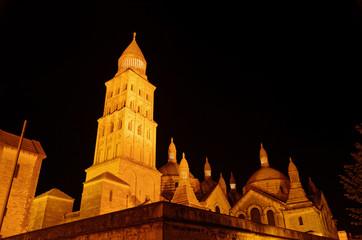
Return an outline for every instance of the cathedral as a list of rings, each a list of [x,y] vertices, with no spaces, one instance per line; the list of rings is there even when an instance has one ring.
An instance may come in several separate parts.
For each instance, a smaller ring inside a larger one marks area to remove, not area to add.
[[[288,169],[288,176],[271,167],[267,152],[261,143],[259,156],[260,168],[249,179],[243,187],[242,192],[238,192],[234,176],[237,172],[231,173],[230,179],[225,180],[223,176],[212,176],[212,165],[206,157],[204,167],[204,179],[200,180],[193,176],[187,160],[187,154],[183,153],[181,159],[177,159],[176,139],[171,138],[168,150],[168,162],[157,170],[156,165],[156,135],[157,123],[153,120],[155,87],[148,79],[146,72],[147,62],[138,44],[134,33],[132,41],[124,51],[118,61],[118,70],[114,77],[105,83],[106,90],[103,116],[98,119],[98,126],[93,164],[86,171],[79,211],[73,211],[74,199],[58,189],[52,189],[38,196],[34,196],[42,159],[47,157],[38,142],[26,139],[22,147],[20,162],[30,162],[26,166],[32,173],[28,180],[28,185],[13,185],[14,190],[25,196],[29,200],[18,208],[22,211],[6,215],[1,233],[3,237],[17,235],[14,239],[37,239],[20,235],[27,232],[37,234],[54,234],[56,227],[72,229],[88,219],[99,219],[108,216],[119,216],[110,214],[123,214],[125,222],[135,220],[138,215],[130,212],[141,208],[144,213],[150,211],[152,205],[156,210],[159,203],[163,203],[163,214],[170,214],[165,209],[173,208],[175,212],[180,211],[180,219],[187,213],[192,215],[188,221],[206,216],[203,220],[211,232],[216,232],[215,221],[221,226],[233,226],[251,230],[244,233],[255,237],[240,237],[236,232],[223,239],[338,239],[336,223],[322,191],[318,189],[310,178],[308,189],[304,189],[300,181],[298,168],[290,157]],[[11,146],[19,137],[0,130],[0,169],[2,176],[9,160],[8,154],[13,154]],[[167,239],[163,233],[164,238],[159,238],[157,234],[147,239]],[[22,227],[15,227],[13,223],[21,220]],[[114,239],[108,231],[108,238],[88,238],[91,239]],[[213,237],[194,238],[189,234],[190,239],[214,239]],[[19,201],[13,195],[9,204]],[[64,234],[65,230],[59,230],[57,234]],[[145,239],[147,238],[129,238],[116,239]],[[264,237],[271,233],[274,237]],[[184,230],[181,234],[188,234]],[[157,215],[155,210],[152,215]],[[285,236],[280,238],[274,236]]]

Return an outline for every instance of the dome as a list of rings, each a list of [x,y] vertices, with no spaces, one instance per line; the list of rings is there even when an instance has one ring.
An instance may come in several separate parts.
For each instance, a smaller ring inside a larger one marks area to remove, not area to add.
[[[268,167],[262,167],[252,175],[243,189],[244,193],[253,187],[255,187],[262,191],[272,195],[277,198],[285,202],[287,200],[290,183],[289,178],[279,171],[275,169]]]
[[[159,170],[163,175],[164,176],[179,176],[179,167],[180,167],[178,163],[176,162],[167,162],[166,164],[162,166]],[[189,172],[189,176],[190,178],[194,178],[194,177],[191,172]]]
[[[173,175],[178,176],[179,174],[179,165],[175,162],[168,162],[158,170],[164,175],[171,176]]]
[[[265,167],[261,168],[253,174],[250,178],[247,183],[247,185],[252,183],[261,181],[270,180],[282,180],[289,181],[288,176],[287,178],[284,174],[277,170],[270,167]]]
[[[133,40],[129,45],[124,51],[119,59],[118,64],[118,72],[120,72],[128,68],[132,68],[140,73],[145,74],[146,70],[146,66],[147,64],[142,52],[137,43],[135,37],[136,37],[136,33],[134,33]]]

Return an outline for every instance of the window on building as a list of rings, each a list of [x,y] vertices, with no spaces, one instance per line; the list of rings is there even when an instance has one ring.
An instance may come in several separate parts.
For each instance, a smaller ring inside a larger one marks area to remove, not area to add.
[[[260,212],[258,208],[252,208],[250,213],[251,217],[251,221],[258,223],[261,223],[261,217]]]
[[[149,137],[150,133],[149,128],[146,132],[146,138],[149,139],[150,139],[150,135]]]
[[[132,130],[132,126],[133,122],[132,119],[130,122],[129,120],[128,126],[128,130]]]
[[[110,124],[110,132],[111,134],[114,130],[114,124],[112,121]]]
[[[139,90],[139,96],[143,95],[142,94],[142,92],[140,88]]]
[[[301,216],[298,218],[299,224],[299,225],[303,225],[303,220]]]
[[[217,205],[215,208],[215,212],[218,213],[220,213],[220,209]]]
[[[274,212],[272,210],[268,210],[267,213],[267,215],[268,225],[273,226],[275,226],[275,221]]]
[[[137,108],[137,112],[140,113],[141,111],[141,107],[139,105]]]
[[[142,125],[139,125],[137,129],[138,136],[139,135],[143,134],[142,133]]]
[[[245,219],[245,215],[243,214],[239,214],[238,218],[243,219]]]
[[[146,94],[146,100],[149,100],[149,96],[150,95]]]
[[[131,84],[131,89],[133,92],[133,84]]]
[[[175,188],[179,187],[178,186],[178,182],[175,182]]]
[[[118,129],[121,129],[122,128],[122,124],[123,124],[121,119],[118,123]]]
[[[280,189],[281,193],[284,193],[283,188],[280,184]]]
[[[113,196],[113,192],[114,191],[110,190],[109,197],[109,201],[112,201]]]

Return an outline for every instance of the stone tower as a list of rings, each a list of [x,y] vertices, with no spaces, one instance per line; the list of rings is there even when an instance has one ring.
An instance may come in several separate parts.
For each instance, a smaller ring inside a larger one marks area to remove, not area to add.
[[[10,194],[6,213],[0,234],[4,237],[17,234],[23,233],[27,231],[30,214],[30,208],[33,201],[36,189],[42,161],[46,156],[44,151],[38,141],[28,139],[24,138],[23,141],[19,157],[17,170],[13,182]],[[20,137],[16,135],[0,130],[0,207],[3,208],[5,203],[6,194],[8,190],[12,175],[12,171],[15,163],[18,143],[19,143]]]
[[[90,216],[119,209],[119,205],[125,208],[136,206],[147,201],[159,201],[160,193],[160,174],[156,168],[156,123],[153,119],[153,107],[155,86],[150,83],[146,75],[146,61],[136,41],[136,34],[134,33],[133,40],[125,50],[118,61],[118,71],[112,79],[106,82],[106,93],[103,116],[98,121],[98,127],[94,159],[93,165],[86,170],[86,180],[83,191],[81,207],[81,214],[98,204],[99,209],[92,209]],[[109,205],[108,201],[116,202],[117,209],[107,206],[105,211],[98,210],[105,205]],[[122,185],[121,190],[113,189]]]

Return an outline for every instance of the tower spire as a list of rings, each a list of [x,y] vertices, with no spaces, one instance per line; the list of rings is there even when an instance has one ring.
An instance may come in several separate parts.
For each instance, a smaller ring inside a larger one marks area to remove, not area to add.
[[[290,180],[290,186],[289,195],[287,200],[287,204],[291,204],[309,202],[309,201],[304,190],[300,181],[299,174],[299,173],[296,166],[293,162],[291,157],[288,159],[290,160],[288,168],[288,172]]]
[[[177,162],[176,157],[176,147],[173,141],[173,137],[171,137],[171,142],[168,149],[168,161],[171,162]]]
[[[268,156],[264,148],[263,149],[263,144],[261,143],[260,153],[259,156],[261,164],[261,167],[269,167]]]
[[[130,68],[131,69],[145,76],[147,63],[141,50],[138,45],[136,41],[136,32],[134,32],[133,35],[133,39],[132,41],[124,51],[118,61],[118,71],[116,75],[117,75],[121,73]]]
[[[232,190],[236,190],[236,182],[232,172],[231,173],[230,179],[229,182],[231,191]]]
[[[204,167],[204,177],[206,181],[208,179],[211,178],[211,167],[208,161],[208,159],[206,156],[206,161]]]

